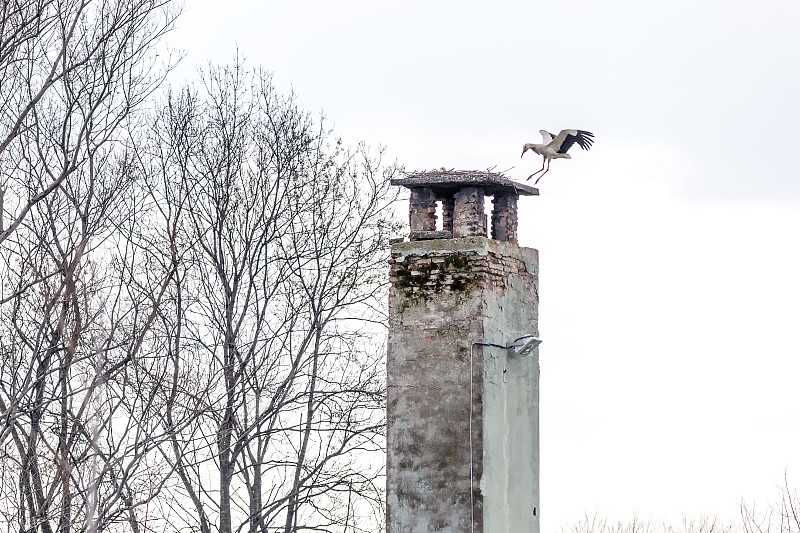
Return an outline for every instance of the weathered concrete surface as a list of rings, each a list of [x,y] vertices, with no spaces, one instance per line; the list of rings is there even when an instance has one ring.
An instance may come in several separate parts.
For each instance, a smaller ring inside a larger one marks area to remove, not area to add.
[[[412,241],[417,240],[446,239],[452,238],[452,230],[450,231],[411,231],[408,239]]]
[[[491,356],[485,358],[483,417],[484,461],[481,489],[484,494],[484,531],[495,533],[539,532],[539,374],[538,349],[528,357],[516,357],[507,350],[487,348]],[[484,336],[489,339],[503,339],[499,344],[507,345],[525,334],[532,333],[538,336],[538,263],[535,276],[519,275],[519,257],[505,255],[497,258],[507,275],[505,287],[492,287],[484,301]]]
[[[522,359],[503,349],[474,345],[481,340],[506,346],[524,334],[538,334],[538,253],[534,250],[479,237],[397,243],[392,247],[388,360],[387,533],[539,532],[538,387],[538,351]]]

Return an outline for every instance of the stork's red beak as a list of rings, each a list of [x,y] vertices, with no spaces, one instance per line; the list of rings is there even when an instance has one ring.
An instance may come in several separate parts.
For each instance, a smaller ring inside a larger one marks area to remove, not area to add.
[[[521,159],[523,155],[524,156],[525,151],[526,153],[527,148],[524,148],[522,152],[521,157]]]

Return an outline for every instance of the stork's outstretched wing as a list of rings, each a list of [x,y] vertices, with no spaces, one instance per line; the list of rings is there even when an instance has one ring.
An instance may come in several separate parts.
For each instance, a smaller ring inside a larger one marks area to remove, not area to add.
[[[548,145],[552,147],[560,154],[566,154],[569,149],[576,143],[584,150],[589,150],[594,142],[594,135],[590,132],[583,130],[577,130],[571,129],[569,130],[562,130]]]
[[[555,136],[553,134],[545,130],[539,130],[539,131],[543,138],[543,143],[541,144],[548,144],[554,140]]]

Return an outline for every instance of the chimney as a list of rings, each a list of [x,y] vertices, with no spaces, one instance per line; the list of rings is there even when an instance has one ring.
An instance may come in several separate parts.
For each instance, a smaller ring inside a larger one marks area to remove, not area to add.
[[[538,251],[517,245],[517,201],[520,195],[538,195],[538,189],[511,181],[501,174],[473,171],[413,173],[391,184],[410,188],[410,241],[392,244],[390,264],[387,417],[387,533],[539,533],[538,338]],[[484,197],[493,196],[492,235],[488,239]],[[436,202],[441,202],[442,230],[436,231]]]

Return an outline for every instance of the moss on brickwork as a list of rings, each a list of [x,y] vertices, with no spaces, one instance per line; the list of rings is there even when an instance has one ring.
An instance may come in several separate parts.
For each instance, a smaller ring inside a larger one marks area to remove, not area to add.
[[[404,262],[395,262],[391,272],[394,287],[415,304],[430,300],[444,291],[449,291],[467,294],[474,288],[474,275],[471,271],[471,262],[469,256],[458,254],[443,254],[424,257],[408,256]]]
[[[451,284],[451,289],[456,292],[467,291],[471,286],[461,278],[455,276]]]
[[[469,260],[465,256],[454,254],[444,256],[444,263],[448,268],[451,267],[456,270],[463,271],[469,270]]]

